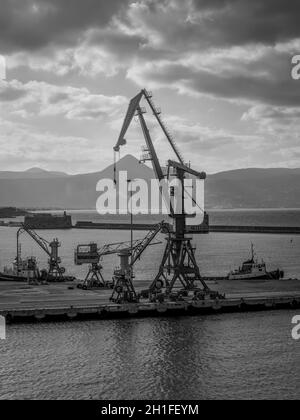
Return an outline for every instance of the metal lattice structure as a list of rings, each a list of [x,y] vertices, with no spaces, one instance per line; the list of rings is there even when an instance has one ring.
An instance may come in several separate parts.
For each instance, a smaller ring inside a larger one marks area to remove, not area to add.
[[[119,269],[115,270],[114,275],[114,283],[115,283],[111,301],[120,304],[120,303],[129,302],[133,303],[138,301],[139,298],[134,287],[133,282],[134,275],[133,274],[133,268],[135,264],[142,256],[145,251],[153,242],[157,236],[165,227],[165,223],[161,222],[141,240],[136,242],[136,245],[130,250],[124,250],[119,253],[120,261],[121,265]]]
[[[174,223],[174,231],[170,231],[167,237],[167,243],[158,274],[151,285],[149,290],[151,298],[155,300],[163,295],[170,296],[174,290],[178,286],[183,288],[184,292],[194,291],[195,295],[202,298],[207,294],[214,294],[210,290],[201,276],[195,255],[195,249],[192,245],[192,239],[186,236],[187,232],[185,208],[184,207],[184,181],[187,173],[203,180],[206,178],[206,174],[195,171],[186,165],[171,134],[165,125],[161,117],[161,110],[156,107],[152,99],[152,94],[144,89],[136,96],[131,101],[120,134],[118,141],[114,149],[115,152],[119,152],[121,147],[126,144],[125,136],[132,121],[135,115],[138,117],[144,136],[146,144],[142,161],[151,161],[157,179],[160,181],[164,180],[166,176],[161,166],[144,116],[145,110],[140,104],[143,98],[146,100],[177,158],[178,162],[172,161],[168,161],[167,178],[170,174],[171,168],[181,184],[181,192],[182,210],[181,214],[176,214],[171,203],[169,201],[170,215]],[[164,199],[170,200],[170,196],[162,192]]]
[[[133,241],[128,241],[110,244],[106,244],[100,248],[94,243],[83,245],[78,245],[74,257],[76,265],[90,264],[89,270],[83,283],[79,287],[83,289],[104,288],[113,288],[113,294],[111,300],[120,302],[121,301],[136,299],[137,297],[132,280],[133,278],[133,269],[134,265],[141,257],[147,248],[152,245],[156,245],[153,241],[161,230],[164,228],[165,224],[161,222],[143,238]],[[117,253],[120,257],[122,269],[114,271],[114,283],[106,282],[103,277],[102,272],[103,267],[100,263],[101,259],[106,256],[116,255]]]
[[[33,240],[49,257],[48,262],[48,271],[46,277],[42,280],[49,281],[63,281],[63,276],[65,273],[65,268],[61,267],[61,259],[58,254],[58,251],[61,246],[61,244],[57,238],[50,242],[39,236],[34,230],[29,228],[24,224],[22,224],[22,227],[18,230],[17,235],[17,262],[19,263],[20,258],[19,253],[19,238],[22,233],[27,233]]]

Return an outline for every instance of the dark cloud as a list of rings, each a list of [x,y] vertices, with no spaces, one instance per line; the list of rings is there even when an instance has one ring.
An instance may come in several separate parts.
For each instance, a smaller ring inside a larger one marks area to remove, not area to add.
[[[219,47],[225,47],[240,46],[248,44],[258,44],[271,45],[300,37],[300,27],[299,23],[300,9],[300,4],[299,0],[245,0],[141,0],[135,2],[130,11],[128,19],[123,18],[129,26],[148,36],[149,43],[157,52],[166,50],[166,46],[169,51],[195,51]]]
[[[1,0],[0,27],[0,51],[3,53],[10,53],[14,51],[39,49],[52,43],[62,45],[76,45],[81,35],[85,30],[107,24],[115,13],[127,4],[127,0],[35,0]]]
[[[212,11],[207,15],[207,19],[203,18],[201,33],[208,44],[218,45],[241,45],[247,43],[256,43],[273,44],[295,38],[300,37],[300,27],[299,23],[300,9],[300,4],[299,0],[257,0],[193,0],[195,10],[201,13]]]
[[[121,69],[128,68],[127,77],[143,86],[154,84],[158,86],[176,88],[182,92],[205,94],[217,97],[282,106],[300,106],[300,95],[291,76],[291,46],[282,45],[300,37],[300,0],[178,0],[23,0],[2,0],[0,22],[0,49],[5,50],[37,50],[48,45],[57,46],[51,49],[53,59],[49,58],[47,63],[36,61],[45,70],[51,61],[63,69],[57,74],[66,74],[73,69],[84,74],[95,75],[101,73],[114,75]],[[81,50],[70,55],[64,55],[65,45],[79,46]],[[67,100],[63,95],[53,97],[53,103]],[[59,49],[63,60],[54,55]],[[238,52],[234,47],[241,47]]]
[[[89,29],[94,28],[103,29],[117,13],[122,21],[126,22],[130,4],[140,11],[138,18],[145,14],[137,24],[141,30],[150,28],[158,34],[167,43],[170,49],[184,46],[189,49],[206,48],[220,46],[242,45],[248,43],[257,43],[272,44],[294,38],[300,37],[300,27],[299,23],[300,9],[300,0],[222,0],[135,0],[59,0],[1,0],[0,31],[0,50],[5,53],[23,50],[35,50],[51,44],[61,45],[77,45],[80,41],[84,32]],[[130,41],[128,35],[123,38],[118,35],[109,34],[109,41],[122,46],[124,52],[134,44],[137,48],[142,40],[140,36],[133,35]],[[129,19],[129,24],[134,26],[135,22]],[[172,17],[176,18],[172,25]]]
[[[142,86],[148,82],[153,88],[158,87],[171,88],[191,94],[205,94],[213,97],[239,101],[244,102],[263,103],[277,106],[300,107],[300,99],[299,90],[290,75],[289,61],[287,56],[276,57],[277,67],[273,62],[268,63],[268,55],[264,55],[258,62],[249,64],[248,72],[244,70],[243,66],[238,66],[222,71],[222,60],[219,61],[218,72],[213,69],[196,68],[190,65],[186,65],[182,63],[164,62],[159,65],[148,65],[135,68],[133,72],[129,72],[129,78],[136,81]],[[260,60],[266,60],[263,68]]]
[[[124,33],[119,29],[112,26],[104,29],[97,29],[90,31],[88,35],[86,36],[85,41],[89,46],[100,46],[107,51],[112,54],[116,55],[120,58],[130,58],[137,54],[141,52],[141,49],[147,42],[146,38],[140,35],[134,34],[128,34]]]

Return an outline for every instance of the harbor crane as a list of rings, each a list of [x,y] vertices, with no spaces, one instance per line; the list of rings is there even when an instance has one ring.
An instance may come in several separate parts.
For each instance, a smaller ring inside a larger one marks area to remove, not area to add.
[[[74,256],[75,265],[80,266],[88,264],[89,266],[89,270],[83,282],[83,283],[78,284],[77,288],[85,290],[97,288],[105,288],[110,286],[104,279],[102,275],[102,266],[100,262],[101,255],[99,254],[98,247],[97,243],[91,243],[87,245],[78,245],[75,251]]]
[[[139,301],[139,297],[133,285],[133,280],[134,276],[133,271],[134,266],[138,260],[140,260],[143,254],[148,247],[155,244],[153,242],[157,235],[166,228],[166,223],[163,221],[156,225],[152,231],[151,231],[131,249],[123,250],[119,252],[120,262],[120,268],[116,269],[114,273],[114,288],[111,301],[118,304],[129,302],[130,303],[135,303]]]
[[[85,290],[101,288],[112,288],[113,283],[105,281],[102,273],[103,267],[101,264],[102,257],[118,254],[125,252],[130,252],[139,246],[142,240],[137,240],[132,243],[130,242],[123,242],[111,244],[105,244],[102,248],[98,248],[98,244],[94,243],[78,245],[74,255],[75,265],[80,266],[85,265],[89,265],[89,270],[84,281],[78,285],[78,288]]]
[[[78,245],[75,251],[75,265],[91,264],[88,273],[83,283],[77,286],[82,289],[86,290],[98,288],[112,288],[113,290],[111,301],[119,303],[127,301],[136,302],[138,298],[132,282],[133,276],[133,268],[135,264],[141,257],[148,246],[159,244],[160,242],[152,243],[156,237],[165,227],[165,223],[161,222],[156,226],[142,239],[111,244],[107,244],[100,248],[95,242],[87,245]],[[108,282],[104,280],[102,273],[103,266],[99,263],[103,257],[117,254],[120,258],[120,268],[116,269],[114,273],[113,282]]]
[[[60,282],[64,281],[65,268],[61,267],[61,259],[58,251],[61,246],[61,244],[57,238],[56,238],[51,242],[46,241],[46,240],[38,235],[34,230],[27,227],[26,224],[22,224],[21,228],[17,231],[17,263],[19,266],[20,258],[20,250],[19,239],[21,234],[26,233],[30,236],[33,240],[49,257],[48,262],[48,271],[42,275],[42,280],[47,281],[56,282]]]
[[[162,194],[165,200],[169,200],[170,216],[173,220],[174,224],[174,230],[170,231],[166,239],[167,243],[161,264],[157,275],[151,285],[149,291],[151,299],[155,301],[159,297],[163,295],[169,297],[176,294],[174,290],[177,284],[181,285],[185,294],[187,294],[192,291],[196,298],[203,299],[207,296],[214,297],[220,296],[219,294],[210,290],[201,275],[195,256],[195,249],[192,244],[192,238],[187,236],[187,228],[185,208],[185,197],[184,180],[188,174],[202,180],[206,180],[206,174],[197,172],[184,163],[184,160],[172,136],[161,118],[161,110],[156,107],[152,99],[152,94],[144,89],[136,96],[131,100],[124,121],[116,146],[114,147],[115,157],[114,174],[116,185],[117,181],[117,153],[120,153],[120,149],[127,144],[125,137],[128,130],[134,117],[138,117],[146,143],[145,153],[142,157],[141,162],[151,161],[155,175],[159,182],[163,181],[166,177],[160,163],[144,116],[146,109],[141,106],[142,98],[146,100],[166,138],[176,156],[178,161],[169,160],[168,164],[167,177],[170,177],[171,170],[178,180],[181,186],[181,195],[180,200],[182,205],[180,214],[174,211],[169,195],[162,191]]]

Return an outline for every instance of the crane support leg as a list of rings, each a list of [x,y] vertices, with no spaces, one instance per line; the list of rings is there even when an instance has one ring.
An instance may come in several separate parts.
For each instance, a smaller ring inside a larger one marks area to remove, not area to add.
[[[107,286],[107,284],[104,279],[101,270],[102,270],[102,266],[98,264],[92,264],[82,285],[83,289],[102,288],[108,287]]]
[[[64,270],[61,269],[58,262],[49,260],[49,267],[46,280],[52,282],[62,282],[63,280],[63,278]]]
[[[197,290],[201,286],[203,290],[208,293],[210,290],[202,278],[196,261],[194,249],[189,238],[184,238],[179,240],[174,237],[169,237],[167,243],[165,251],[159,271],[150,288],[150,294],[156,294],[164,292],[166,295],[170,295],[178,285],[181,285],[185,291],[192,291]]]
[[[115,303],[117,304],[128,303],[136,303],[138,302],[138,298],[132,282],[131,278],[125,275],[120,275],[115,278],[116,283],[115,284],[114,290],[112,296],[110,300]]]
[[[121,265],[119,269],[115,270],[114,275],[114,288],[112,296],[110,300],[115,303],[119,304],[126,303],[138,303],[138,298],[135,289],[133,285],[133,276],[132,267],[130,266],[129,259],[131,256],[131,251],[122,251],[120,254],[119,253]]]

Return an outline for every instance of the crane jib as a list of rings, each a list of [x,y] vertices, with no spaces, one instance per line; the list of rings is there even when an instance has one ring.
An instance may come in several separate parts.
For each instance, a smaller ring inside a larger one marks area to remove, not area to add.
[[[138,108],[141,100],[143,96],[143,91],[131,100],[128,109],[122,128],[119,137],[118,141],[114,149],[115,153],[120,151],[120,147],[126,145],[126,143],[125,136]]]

